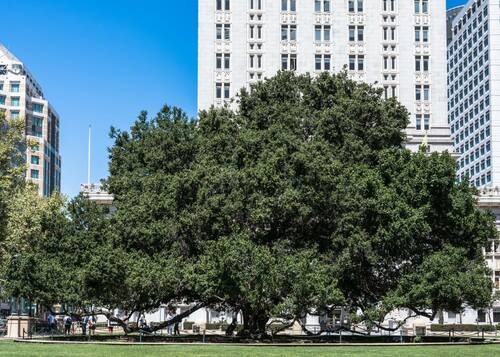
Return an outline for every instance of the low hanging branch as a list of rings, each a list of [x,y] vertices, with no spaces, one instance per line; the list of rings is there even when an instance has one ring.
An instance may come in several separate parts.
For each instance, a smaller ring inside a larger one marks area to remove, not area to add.
[[[71,313],[65,310],[62,311],[63,314],[70,316],[76,320],[81,321],[84,317],[101,315],[106,317],[110,321],[120,326],[126,334],[134,333],[140,331],[142,328],[137,325],[135,326],[128,323],[133,314],[137,312],[137,310],[129,314],[127,318],[123,319],[113,315],[112,309],[108,310],[102,310],[102,309],[98,311],[78,314],[73,312]],[[193,306],[187,310],[171,319],[163,322],[149,329],[148,332],[153,333],[160,330],[164,329],[171,325],[182,322],[182,320],[198,310],[206,306],[206,303],[198,303]],[[50,312],[53,313],[53,311],[49,309]]]
[[[171,325],[182,322],[183,319],[189,316],[196,311],[204,307],[206,303],[198,303],[193,306],[187,310],[171,319],[163,322],[149,329],[148,332],[153,333],[160,330],[164,329]],[[122,327],[125,333],[128,334],[140,331],[142,328],[138,326],[130,326],[126,321],[114,316],[110,312],[102,314],[105,316],[111,321],[117,323],[121,327]]]

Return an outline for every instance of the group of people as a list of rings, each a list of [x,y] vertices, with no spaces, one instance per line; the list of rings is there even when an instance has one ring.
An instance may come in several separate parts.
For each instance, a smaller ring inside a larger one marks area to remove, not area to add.
[[[178,335],[180,334],[179,329],[179,322],[176,322],[173,324],[168,325],[167,331],[168,335]],[[170,309],[167,314],[167,321],[169,321],[177,317],[177,314],[175,309]]]
[[[80,321],[79,325],[81,329],[82,335],[87,335],[87,330],[90,335],[95,334],[97,318],[93,315],[91,316],[86,316]],[[64,316],[62,321],[63,325],[63,330],[65,335],[75,334],[76,330],[78,326],[78,321],[73,319],[70,315]],[[51,333],[58,331],[58,320],[55,314],[50,313],[47,319],[49,331]],[[113,328],[110,321],[108,321],[108,331],[113,332]]]
[[[148,333],[153,332],[151,328],[148,324],[144,315],[141,315],[138,322],[138,327],[143,331]],[[167,328],[167,334],[170,335],[180,335],[179,326],[179,322],[175,322],[173,323],[168,325]],[[175,308],[171,308],[169,309],[168,309],[166,318],[167,322],[177,317],[176,309]]]

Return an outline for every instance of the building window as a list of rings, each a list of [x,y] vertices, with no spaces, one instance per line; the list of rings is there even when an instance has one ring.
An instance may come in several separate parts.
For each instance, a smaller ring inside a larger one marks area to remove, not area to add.
[[[331,26],[329,25],[316,25],[315,28],[315,41],[318,42],[324,41],[325,42],[330,42],[331,40]]]
[[[428,0],[414,0],[415,12],[415,14],[427,14],[429,13],[429,9]]]
[[[16,93],[18,93],[20,90],[20,84],[17,82],[12,82],[10,86],[11,86],[11,92]]]
[[[416,101],[429,101],[430,99],[430,86],[428,85],[416,85],[415,90],[415,97]]]
[[[230,9],[230,0],[216,0],[216,9],[219,11],[226,10],[224,11],[229,11]]]
[[[250,33],[250,38],[253,39],[258,39],[258,40],[262,39],[262,25],[257,25],[259,26],[254,25],[250,25],[249,27]]]
[[[361,42],[365,41],[364,40],[364,26],[349,26],[349,41],[352,42],[356,41]]]
[[[39,178],[39,170],[32,169],[30,173],[31,179],[33,179],[38,180]]]
[[[357,41],[359,42],[363,42],[364,40],[364,26],[358,26],[357,29]]]
[[[351,13],[356,13],[354,12],[362,13],[363,11],[364,6],[363,5],[363,0],[349,0],[348,3],[348,11]]]
[[[426,130],[426,131],[430,129],[430,115],[428,114],[424,114],[424,130]]]
[[[229,41],[230,39],[230,24],[217,24],[216,27],[216,39],[218,40],[222,40]]]
[[[315,0],[315,12],[330,12],[331,10],[331,1],[329,0]]]
[[[331,69],[331,55],[324,55],[324,68],[322,68],[326,71],[330,71]]]
[[[20,97],[11,97],[11,106],[15,107],[19,107],[20,105]]]
[[[253,10],[262,10],[262,1],[264,0],[250,0],[250,9]]]
[[[262,55],[256,55],[253,54],[249,55],[249,64],[250,68],[255,69],[257,68],[258,69],[262,68]]]
[[[226,54],[218,53],[216,55],[216,69],[220,70],[224,69],[225,70],[229,70],[230,68],[230,54]]]
[[[296,12],[296,0],[282,0],[281,3],[281,10],[284,11]]]
[[[3,96],[0,96],[0,105],[5,105],[5,98],[7,97]]]
[[[429,70],[429,65],[430,61],[429,60],[429,56],[416,56],[415,59],[415,70],[418,72],[428,72]]]
[[[396,0],[383,0],[383,11],[389,11],[393,12],[396,11],[396,3],[395,5]]]
[[[39,156],[32,155],[31,158],[31,164],[34,165],[39,165],[40,161],[40,160]]]
[[[14,119],[19,119],[20,113],[19,111],[11,111],[10,114],[11,119],[16,120]]]
[[[429,28],[426,26],[416,26],[415,29],[415,42],[429,43]]]
[[[281,37],[282,41],[296,41],[297,39],[297,26],[295,25],[282,25],[281,30]]]
[[[349,55],[349,70],[354,71],[363,71],[364,69],[364,55]]]
[[[36,117],[32,117],[31,135],[37,137],[41,138],[43,135],[43,118]]]
[[[39,113],[43,113],[43,106],[44,108],[43,104],[33,103],[32,104],[32,111],[35,112]]]
[[[230,84],[228,83],[216,83],[216,99],[229,99],[230,97]]]
[[[397,96],[397,87],[396,85],[392,85],[390,86],[386,85],[385,87],[384,85],[384,99],[393,98]]]
[[[394,56],[384,56],[383,59],[383,69],[386,70],[396,70],[397,64],[397,57],[393,55]]]
[[[331,69],[331,55],[322,55],[318,54],[320,55],[315,55],[315,70],[318,71],[322,71],[322,70],[326,71],[330,71]]]
[[[392,27],[384,26],[383,29],[383,40],[386,41],[395,41],[396,39],[396,27]]]
[[[416,130],[422,130],[422,116],[421,114],[417,114],[416,117]]]
[[[281,62],[282,64],[281,69],[284,70],[288,70],[293,71],[297,70],[297,54],[282,54],[281,57]]]
[[[3,91],[4,89],[4,83],[2,82],[0,82],[0,91]]]

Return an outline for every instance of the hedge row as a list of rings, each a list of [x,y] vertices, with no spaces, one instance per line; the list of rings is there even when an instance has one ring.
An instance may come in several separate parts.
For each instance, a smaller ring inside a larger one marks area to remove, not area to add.
[[[206,323],[205,326],[206,330],[217,330],[226,331],[226,330],[229,325],[226,323]],[[195,325],[201,325],[191,321],[187,321],[183,323],[183,329],[188,330],[192,330],[194,326]],[[236,330],[237,331],[241,330],[242,329],[242,325],[237,325]]]
[[[475,332],[480,331],[489,332],[493,332],[497,330],[500,331],[500,325],[487,325],[465,324],[450,324],[446,325],[438,324],[431,324],[431,331],[436,332],[448,332],[452,331],[459,332]]]

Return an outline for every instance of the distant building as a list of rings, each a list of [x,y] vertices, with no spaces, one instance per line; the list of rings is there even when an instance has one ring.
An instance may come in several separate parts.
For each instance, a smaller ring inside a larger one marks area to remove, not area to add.
[[[60,191],[61,183],[61,162],[59,137],[60,133],[60,121],[59,116],[55,110],[45,98],[41,87],[36,81],[25,65],[3,46],[0,44],[0,111],[3,111],[8,119],[23,118],[26,123],[26,136],[35,144],[27,149],[25,158],[28,166],[26,178],[38,186],[40,195],[49,196],[55,191]]]
[[[458,14],[460,13],[464,6],[462,5],[461,5],[448,10],[447,13],[447,43],[449,44],[451,41],[453,37],[453,21]]]
[[[452,138],[456,152],[459,156],[457,167],[458,180],[462,181],[467,180],[475,187],[495,187],[500,186],[500,130],[496,122],[500,115],[500,72],[497,65],[500,60],[500,0],[469,0],[455,16],[451,23],[452,39],[448,46],[448,121],[450,125]]]
[[[81,193],[91,201],[101,206],[108,208],[110,213],[114,213],[115,209],[113,205],[114,200],[114,196],[103,189],[102,185],[98,184],[82,184],[80,190]]]
[[[410,123],[408,129],[408,147],[415,151],[424,141],[428,142],[431,151],[452,150],[447,114],[446,77],[446,2],[423,0],[408,1],[394,0],[347,0],[343,1],[327,0],[199,0],[198,109],[203,110],[230,102],[242,88],[276,74],[280,70],[291,70],[303,73],[338,72],[346,67],[352,79],[374,83],[383,88],[385,97],[397,97],[411,113]]]

